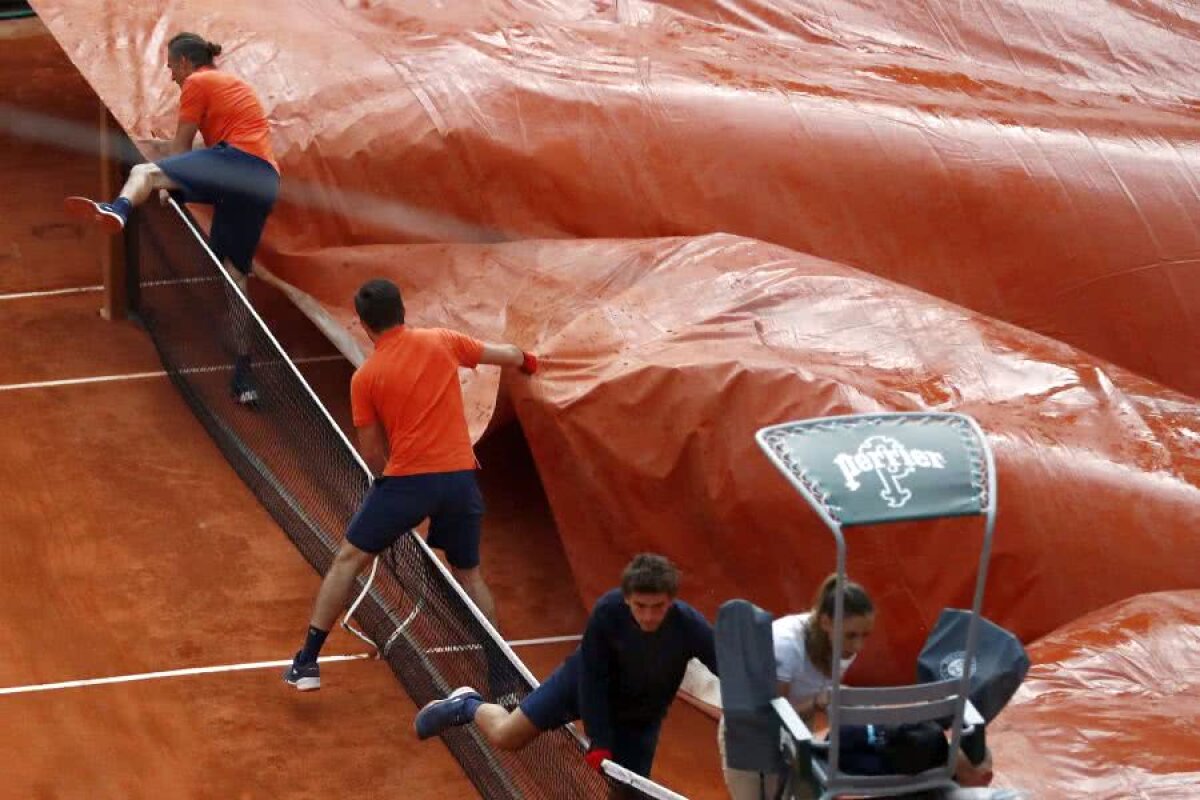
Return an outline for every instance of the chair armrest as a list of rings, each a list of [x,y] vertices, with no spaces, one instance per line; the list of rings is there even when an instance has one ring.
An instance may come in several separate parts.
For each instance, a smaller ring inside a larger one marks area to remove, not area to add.
[[[791,737],[798,742],[812,742],[812,734],[790,703],[785,698],[777,697],[771,701],[772,708]]]

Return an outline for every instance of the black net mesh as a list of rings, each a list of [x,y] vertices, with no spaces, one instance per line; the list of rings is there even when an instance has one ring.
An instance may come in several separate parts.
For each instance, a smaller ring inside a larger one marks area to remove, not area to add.
[[[133,307],[146,326],[175,385],[229,461],[312,566],[324,575],[344,529],[369,487],[369,475],[297,369],[216,264],[190,220],[175,207],[150,202],[139,209],[128,232]],[[421,541],[406,535],[380,559],[378,574],[354,616],[362,630],[383,647],[383,656],[418,707],[466,684],[478,689],[490,701],[513,706],[532,689],[514,656],[491,635]],[[472,725],[450,731],[444,741],[484,798],[678,797],[648,782],[601,778],[584,764],[578,739],[566,728],[547,733],[518,754],[492,750]],[[249,357],[259,398],[253,409],[236,404],[230,388],[238,357]]]

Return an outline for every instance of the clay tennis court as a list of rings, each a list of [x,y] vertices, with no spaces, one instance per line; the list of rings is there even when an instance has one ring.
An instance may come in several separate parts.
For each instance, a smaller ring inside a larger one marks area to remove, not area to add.
[[[109,322],[100,317],[99,237],[62,218],[57,209],[63,192],[97,182],[97,155],[5,136],[0,174],[22,191],[7,195],[0,227],[12,250],[1,254],[0,301],[0,419],[3,551],[0,596],[6,623],[0,627],[0,722],[9,743],[0,754],[1,796],[53,798],[465,797],[474,790],[440,742],[418,743],[412,731],[413,706],[383,661],[330,661],[323,691],[300,696],[279,680],[283,666],[237,667],[291,659],[319,579],[228,465],[166,376],[151,343],[133,321]],[[578,636],[586,616],[572,584],[531,460],[515,463],[508,454],[522,451],[517,430],[502,430],[479,454],[486,465],[505,452],[504,469],[483,470],[483,487],[489,506],[484,554],[507,638],[521,641]],[[100,112],[99,101],[35,19],[0,27],[4,86],[21,86],[20,102],[29,109],[89,126]],[[285,299],[259,286],[254,301],[338,420],[346,425],[350,366]],[[690,797],[720,797],[712,724],[690,708],[677,708],[669,720],[656,772]],[[575,645],[571,640],[516,647],[536,675],[545,677]],[[365,654],[364,644],[339,630],[326,647],[327,656]],[[177,670],[182,674],[111,683],[88,681]]]
[[[740,595],[778,614],[804,609],[832,561],[828,542],[754,448],[753,431],[769,422],[883,408],[956,410],[974,415],[995,445],[1000,478],[998,540],[984,613],[1026,642],[1035,668],[990,732],[998,784],[1065,798],[1193,797],[1199,772],[1196,579],[1200,420],[1194,303],[1198,278],[1195,21],[1175,4],[987,2],[968,8],[936,3],[533,2],[416,9],[404,3],[218,3],[97,5],[87,0],[34,0],[41,19],[0,20],[0,479],[0,653],[0,797],[464,797],[475,791],[443,744],[414,742],[411,701],[384,662],[360,659],[366,645],[338,631],[328,644],[325,689],[308,697],[284,690],[278,674],[298,646],[318,577],[219,451],[167,376],[147,334],[133,322],[101,320],[105,242],[61,216],[64,195],[101,192],[98,129],[146,144],[170,135],[178,98],[161,63],[164,31],[201,28],[229,44],[222,66],[248,78],[267,101],[290,195],[273,216],[259,256],[290,297],[256,283],[252,299],[343,430],[352,352],[364,345],[349,298],[360,281],[383,274],[401,285],[422,325],[443,325],[536,348],[546,367],[534,382],[468,376],[463,383],[480,456],[488,508],[483,554],[506,638],[539,678],[572,649],[591,603],[635,551],[661,550],[685,567],[684,596],[711,618],[722,601]],[[958,558],[903,525],[869,540],[852,572],[875,593],[887,619],[849,678],[868,684],[904,679],[939,610],[964,603]],[[677,701],[664,731],[653,777],[690,798],[724,797],[711,720]]]

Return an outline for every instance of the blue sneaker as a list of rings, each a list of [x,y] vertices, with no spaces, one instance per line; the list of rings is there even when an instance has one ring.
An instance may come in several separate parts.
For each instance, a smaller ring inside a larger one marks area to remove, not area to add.
[[[282,677],[286,683],[295,687],[300,691],[312,691],[320,689],[320,669],[317,661],[301,664],[294,660],[292,664]]]
[[[439,735],[449,728],[465,725],[473,720],[475,710],[483,703],[483,697],[471,687],[460,687],[444,699],[432,701],[424,706],[417,714],[414,723],[418,739],[423,740]]]

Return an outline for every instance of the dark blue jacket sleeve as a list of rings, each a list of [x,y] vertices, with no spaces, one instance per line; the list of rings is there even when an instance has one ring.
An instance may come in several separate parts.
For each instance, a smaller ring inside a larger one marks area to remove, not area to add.
[[[613,750],[613,730],[611,714],[610,685],[614,654],[606,633],[603,616],[599,604],[589,618],[580,648],[580,670],[579,703],[581,717],[593,748]]]
[[[688,619],[693,648],[693,657],[699,660],[715,675],[719,675],[715,649],[715,637],[713,628],[706,618],[697,610],[688,606],[686,615]]]

